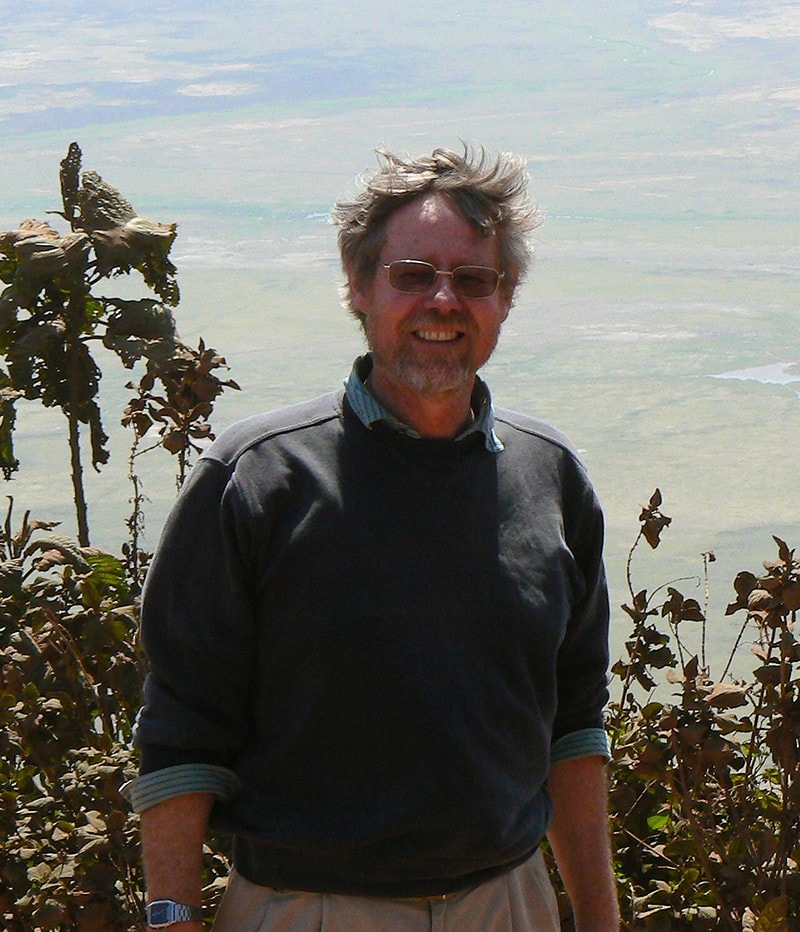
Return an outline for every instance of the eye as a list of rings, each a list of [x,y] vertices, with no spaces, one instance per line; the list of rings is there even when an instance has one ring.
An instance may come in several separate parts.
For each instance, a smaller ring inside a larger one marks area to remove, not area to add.
[[[479,287],[486,284],[489,280],[486,275],[478,272],[470,271],[462,271],[457,277],[458,283],[463,287]]]
[[[464,296],[483,297],[491,295],[497,287],[499,276],[495,270],[487,267],[471,266],[459,267],[454,272],[454,285]]]
[[[424,288],[430,280],[430,274],[423,270],[419,271],[407,270],[395,275],[395,280],[400,286],[414,289],[417,288]]]
[[[407,293],[418,293],[426,291],[430,286],[435,278],[436,273],[434,267],[426,263],[406,261],[401,261],[389,264],[389,278],[391,286],[399,291]]]

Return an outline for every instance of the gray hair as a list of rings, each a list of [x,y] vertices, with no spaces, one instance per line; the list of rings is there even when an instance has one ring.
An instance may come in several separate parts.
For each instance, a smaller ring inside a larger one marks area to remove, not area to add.
[[[540,224],[539,211],[528,201],[525,159],[511,153],[502,153],[491,159],[482,147],[476,153],[465,144],[463,155],[446,148],[437,148],[429,155],[404,160],[385,149],[376,150],[381,163],[377,172],[363,180],[364,188],[352,201],[339,201],[334,206],[331,219],[339,227],[338,242],[343,269],[351,273],[357,281],[367,281],[373,276],[385,241],[386,223],[394,211],[415,198],[433,192],[442,193],[453,202],[472,226],[483,235],[497,234],[501,269],[505,274],[501,287],[510,297],[526,273],[532,257],[532,249],[526,236]],[[342,289],[343,305],[363,323],[363,315],[353,306],[350,288],[347,282]]]

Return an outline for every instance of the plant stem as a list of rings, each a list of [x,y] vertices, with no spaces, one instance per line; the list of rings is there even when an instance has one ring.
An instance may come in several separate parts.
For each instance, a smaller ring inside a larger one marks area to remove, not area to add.
[[[144,526],[143,502],[144,498],[141,488],[141,481],[135,469],[135,459],[138,454],[139,437],[135,433],[128,461],[128,477],[133,487],[133,496],[130,500],[134,510],[126,521],[130,536],[129,572],[138,587],[142,583],[140,567],[140,539]]]
[[[757,698],[754,702],[753,714],[748,752],[746,759],[742,791],[745,792],[748,785],[754,778],[754,769],[761,737],[762,720],[770,714],[766,711],[768,686],[761,681]],[[778,635],[778,629],[773,627],[768,641],[764,640],[768,647],[764,659],[764,665],[768,664],[775,652]]]
[[[703,618],[701,624],[701,666],[704,672],[708,673],[708,668],[706,658],[706,649],[707,621],[710,598],[709,561],[709,552],[702,553],[704,572],[704,595]]]
[[[628,589],[631,599],[634,598],[631,569],[633,556],[643,535],[642,529],[640,528],[639,532],[631,547],[626,560],[626,578]]]
[[[88,512],[83,483],[83,471],[80,453],[80,435],[78,417],[70,411],[67,415],[69,430],[69,443],[71,458],[71,474],[73,489],[73,493],[78,529],[78,539],[81,546],[89,546]]]
[[[690,837],[703,872],[716,900],[726,927],[734,931],[738,928],[726,900],[716,880],[716,873],[711,865],[708,852],[714,850],[724,863],[723,853],[718,850],[697,819],[688,787],[694,785],[689,779],[674,730],[671,735],[671,742],[680,777],[680,787],[672,774],[668,775],[673,795],[678,797],[683,814],[690,828]]]
[[[720,678],[720,681],[725,680],[730,670],[736,654],[737,653],[743,636],[751,617],[748,614],[743,622],[728,658],[726,665]]]

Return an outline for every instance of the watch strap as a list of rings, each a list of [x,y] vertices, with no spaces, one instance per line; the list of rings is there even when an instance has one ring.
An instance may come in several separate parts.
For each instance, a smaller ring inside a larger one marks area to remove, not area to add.
[[[146,907],[146,917],[148,925],[153,928],[164,928],[179,922],[202,921],[202,907],[180,903],[170,899],[161,899],[150,902]]]

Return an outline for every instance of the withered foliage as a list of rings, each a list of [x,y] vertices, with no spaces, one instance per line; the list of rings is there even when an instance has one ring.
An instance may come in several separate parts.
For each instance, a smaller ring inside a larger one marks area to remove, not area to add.
[[[170,252],[176,227],[139,218],[128,200],[93,171],[81,172],[81,150],[74,142],[61,165],[62,217],[71,228],[64,237],[43,221],[27,220],[0,236],[0,279],[6,286],[0,295],[0,467],[7,479],[19,468],[12,443],[19,399],[60,407],[67,418],[79,540],[56,534],[56,524],[24,518],[14,529],[11,504],[0,532],[0,927],[15,932],[37,929],[122,930],[141,929],[144,892],[136,821],[120,793],[120,785],[134,774],[130,736],[141,697],[144,663],[137,646],[139,595],[148,557],[139,548],[143,496],[133,465],[139,441],[148,433],[178,460],[178,479],[183,482],[193,454],[213,435],[209,419],[218,394],[237,383],[218,376],[226,361],[201,341],[196,350],[179,339],[172,310],[180,299]],[[126,368],[145,367],[122,420],[135,434],[130,461],[135,510],[126,523],[131,536],[118,558],[88,547],[89,526],[80,465],[79,425],[90,428],[92,466],[98,468],[109,459],[99,402],[100,370],[90,351],[100,341]],[[133,300],[95,295],[98,282],[137,270],[157,296]],[[228,867],[225,841],[207,849],[208,904],[217,902]]]
[[[711,929],[792,930],[800,927],[800,649],[796,626],[800,600],[800,560],[785,542],[775,537],[778,558],[764,564],[763,574],[740,573],[734,582],[735,600],[728,606],[726,617],[743,616],[730,630],[731,655],[721,673],[714,674],[705,661],[706,608],[669,585],[650,593],[630,585],[630,560],[628,566],[630,601],[622,607],[633,623],[624,658],[612,668],[620,696],[609,706],[608,725],[612,743],[611,790],[612,827],[627,928],[668,932]],[[671,520],[660,514],[661,496],[658,489],[640,515],[642,536],[654,547]],[[742,649],[745,634],[754,647],[752,677],[741,681],[728,675],[734,653]]]
[[[12,527],[12,502],[0,533],[0,927],[11,932],[52,929],[104,932],[142,928],[144,892],[137,827],[119,787],[136,772],[130,736],[140,701],[144,665],[137,644],[138,616],[137,584],[128,577],[124,561],[55,534],[55,524],[31,519],[27,512],[17,528]],[[209,902],[213,902],[214,880],[228,872],[225,854],[208,850]]]
[[[0,372],[0,469],[8,479],[19,467],[12,441],[20,398],[60,408],[67,420],[78,531],[78,541],[55,533],[55,524],[24,517],[17,529],[12,526],[12,501],[0,532],[0,928],[14,932],[48,929],[92,931],[141,929],[144,893],[136,824],[119,789],[135,771],[130,742],[144,671],[137,643],[139,596],[148,556],[139,549],[143,495],[133,465],[139,442],[152,428],[156,444],[177,456],[180,482],[203,441],[214,438],[208,421],[219,393],[237,383],[217,375],[226,361],[201,341],[196,351],[179,340],[172,310],[180,298],[170,254],[177,228],[139,218],[128,200],[93,172],[81,172],[81,149],[73,142],[61,166],[62,217],[71,229],[62,236],[47,222],[28,220],[0,236]],[[98,399],[101,371],[90,350],[100,342],[129,370],[140,364],[145,369],[122,419],[135,436],[129,461],[134,510],[127,523],[130,536],[118,558],[91,548],[80,455],[80,426],[89,428],[92,466],[99,468],[109,457]],[[94,294],[99,282],[136,270],[157,297],[128,300]],[[208,904],[217,902],[228,867],[225,841],[207,849]]]
[[[182,485],[186,475],[189,453],[201,451],[200,441],[213,439],[209,418],[213,410],[213,402],[226,387],[238,389],[238,384],[231,379],[221,380],[213,371],[226,366],[225,359],[206,346],[201,338],[197,350],[181,344],[177,346],[174,353],[164,358],[152,353],[148,358],[146,371],[137,386],[129,382],[127,388],[136,388],[138,393],[127,406],[122,423],[133,428],[138,440],[147,435],[151,428],[155,428],[162,446],[177,457],[179,462],[178,485]]]
[[[102,372],[91,351],[93,343],[100,341],[129,369],[142,359],[156,380],[179,366],[194,365],[193,352],[179,340],[172,311],[180,299],[175,267],[169,257],[177,227],[139,217],[128,200],[94,171],[81,171],[82,153],[74,141],[60,167],[62,210],[56,213],[69,224],[69,232],[61,236],[47,221],[23,220],[17,229],[0,233],[0,279],[5,285],[0,297],[0,470],[8,480],[19,467],[13,443],[18,401],[23,398],[61,409],[68,421],[70,456],[79,542],[89,545],[88,515],[82,477],[80,427],[89,428],[91,464],[96,470],[109,460],[108,438],[103,427],[98,399]],[[196,449],[195,439],[211,436],[207,418],[211,409],[206,398],[204,407],[195,406],[159,436],[167,451],[180,453],[179,476],[185,476],[188,452]],[[99,282],[137,270],[157,298],[125,300],[95,294]],[[172,417],[170,387],[165,385],[166,410],[160,415],[159,394],[152,395],[148,410],[156,419]],[[216,393],[236,383],[215,379]],[[219,367],[226,361],[211,351]],[[205,360],[196,362],[199,371],[206,366]],[[209,378],[209,372],[201,371],[197,378]]]
[[[54,524],[31,520],[26,513],[18,529],[12,529],[10,505],[0,539],[0,657],[0,818],[4,842],[0,847],[0,912],[3,928],[20,929],[73,927],[99,930],[118,927],[127,900],[137,895],[138,844],[119,788],[130,768],[129,740],[142,671],[136,652],[136,612],[120,561],[53,534]],[[105,892],[117,889],[119,900]]]

